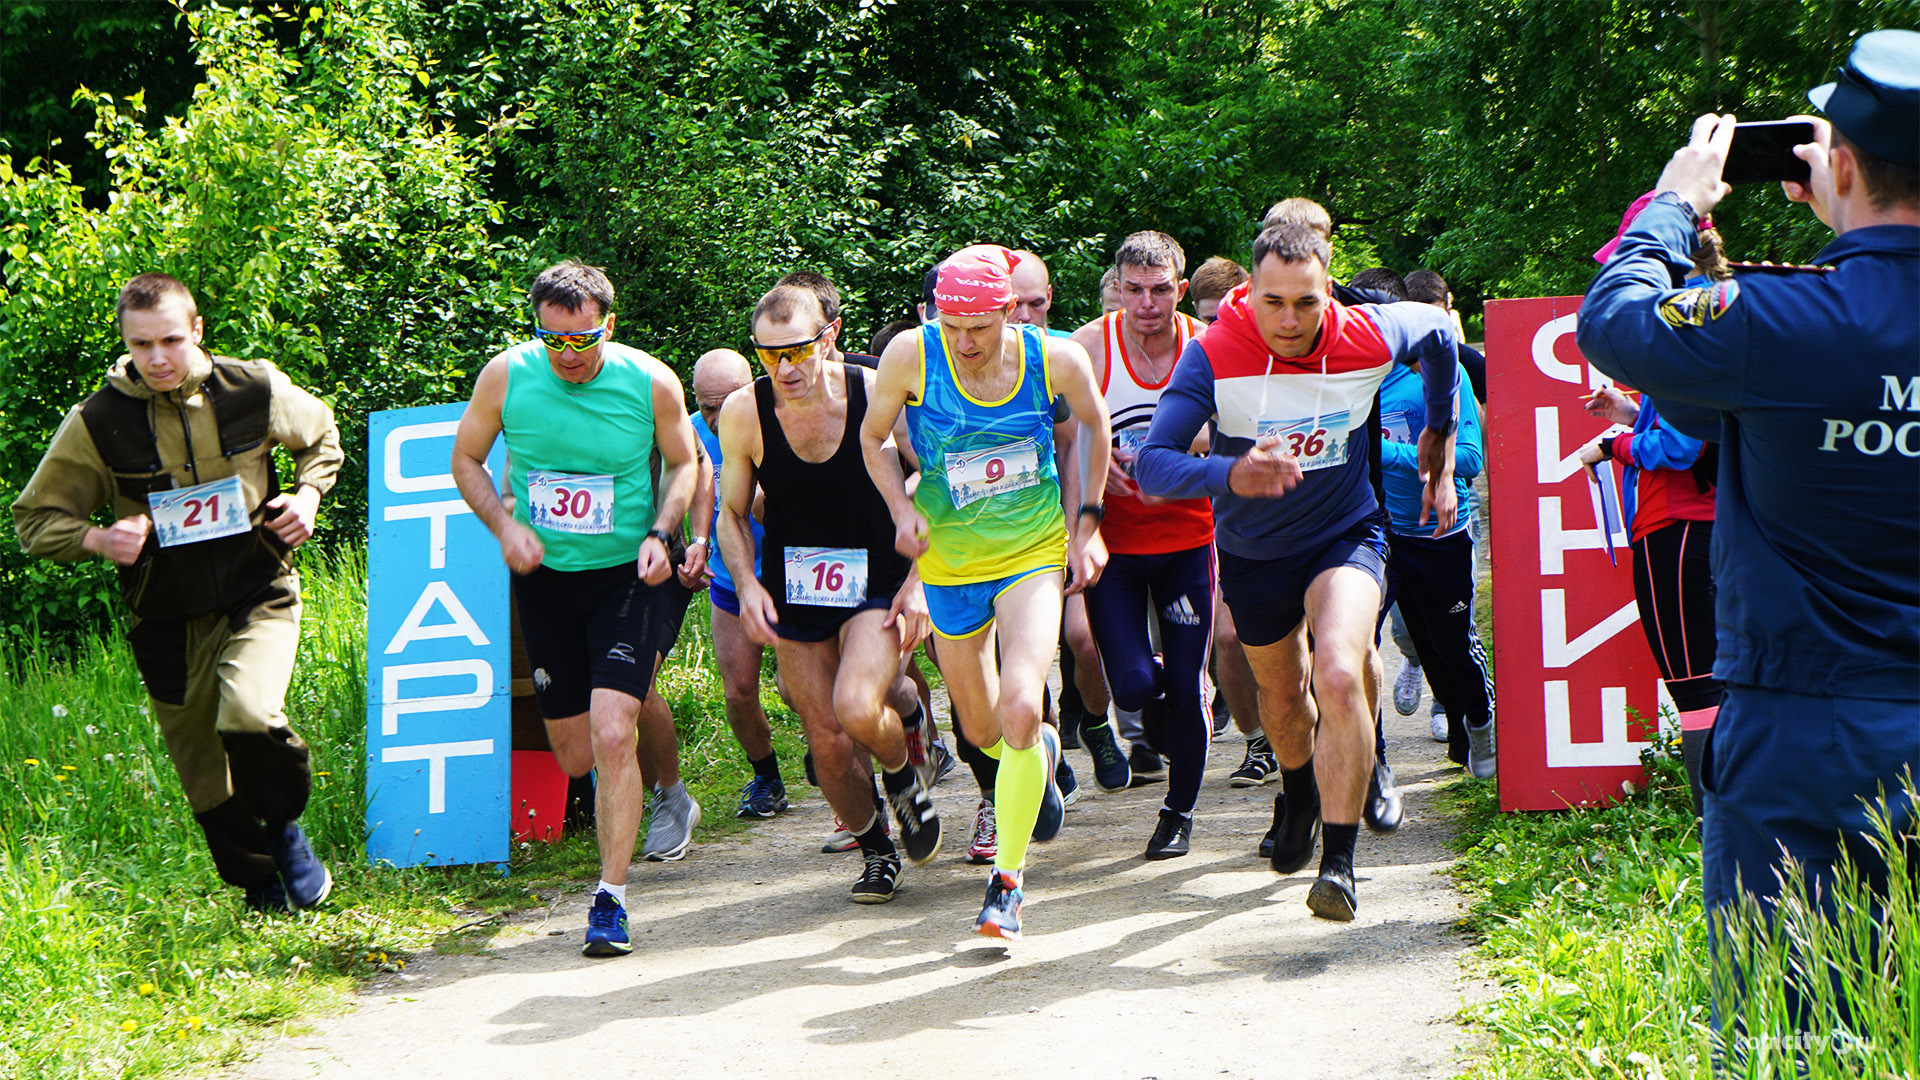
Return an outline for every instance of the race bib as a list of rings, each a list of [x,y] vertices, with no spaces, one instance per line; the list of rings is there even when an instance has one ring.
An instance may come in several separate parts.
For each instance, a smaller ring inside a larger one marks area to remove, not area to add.
[[[1349,413],[1345,411],[1317,418],[1262,421],[1256,430],[1259,436],[1274,434],[1280,436],[1282,446],[1295,457],[1303,472],[1342,465],[1346,462],[1348,445],[1347,432]]]
[[[960,508],[984,498],[1018,491],[1041,483],[1038,445],[1033,439],[1025,439],[1000,446],[962,454],[951,454],[946,457],[947,478],[954,508]]]
[[[785,547],[784,554],[786,603],[848,608],[860,606],[867,599],[868,551],[864,549]]]
[[[1136,425],[1118,430],[1114,432],[1116,448],[1137,457],[1140,449],[1145,443],[1149,429],[1145,426]]]
[[[580,475],[533,471],[528,474],[529,520],[534,527],[551,531],[587,535],[611,534],[614,524],[614,478],[610,475]]]
[[[1382,419],[1383,437],[1386,441],[1398,444],[1409,444],[1414,442],[1414,414],[1403,410],[1383,414]],[[1424,411],[1419,418],[1424,424]]]
[[[200,542],[244,533],[250,530],[251,524],[240,479],[237,475],[181,489],[152,493],[148,497],[155,532],[159,546],[168,547]]]

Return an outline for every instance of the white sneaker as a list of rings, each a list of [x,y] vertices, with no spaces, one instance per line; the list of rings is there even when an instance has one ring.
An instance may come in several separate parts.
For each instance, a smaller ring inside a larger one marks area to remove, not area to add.
[[[1467,725],[1469,749],[1468,771],[1475,779],[1492,779],[1496,774],[1495,735],[1492,720],[1477,727]]]
[[[1420,665],[1410,662],[1405,662],[1396,677],[1393,691],[1394,705],[1397,712],[1403,716],[1410,716],[1414,714],[1420,702],[1424,685],[1423,673]]]
[[[1447,717],[1444,710],[1436,703],[1434,709],[1430,715],[1430,736],[1433,741],[1446,744],[1449,740],[1449,726]]]

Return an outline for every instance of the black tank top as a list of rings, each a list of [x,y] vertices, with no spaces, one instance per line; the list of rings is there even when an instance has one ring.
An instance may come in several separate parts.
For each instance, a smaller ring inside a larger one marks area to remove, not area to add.
[[[754,385],[764,448],[757,479],[764,493],[764,527],[760,579],[783,615],[789,606],[812,611],[834,610],[823,605],[789,604],[786,575],[788,549],[851,548],[867,551],[868,581],[865,601],[840,609],[887,605],[907,578],[911,564],[894,549],[895,528],[890,512],[867,471],[860,443],[860,431],[868,403],[862,369],[844,365],[847,405],[843,437],[830,459],[816,464],[802,460],[788,442],[775,411],[775,392],[769,377],[761,376]],[[816,589],[832,580],[809,582]]]

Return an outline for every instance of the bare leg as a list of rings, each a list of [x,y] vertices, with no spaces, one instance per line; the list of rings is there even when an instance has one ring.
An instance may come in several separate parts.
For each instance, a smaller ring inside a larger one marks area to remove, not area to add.
[[[770,727],[759,696],[763,648],[748,638],[737,616],[716,607],[711,607],[711,623],[716,659],[722,682],[726,718],[734,736],[749,760],[761,760],[773,753]]]
[[[630,695],[610,689],[596,688],[592,693],[589,718],[595,775],[595,807],[602,880],[615,885],[624,884],[633,855],[642,814],[643,783],[636,755],[636,728],[642,712],[641,703]]]
[[[1214,644],[1218,685],[1238,730],[1243,734],[1252,735],[1260,732],[1259,691],[1226,603],[1216,602],[1214,629]]]
[[[1378,692],[1369,693],[1372,643],[1381,592],[1371,577],[1359,569],[1342,566],[1321,573],[1309,587],[1306,598],[1309,623],[1315,642],[1312,654],[1312,695],[1321,717],[1315,748],[1316,777],[1322,798],[1322,820],[1330,824],[1357,824],[1367,795],[1374,759],[1373,714],[1368,701]]]
[[[1063,607],[1063,626],[1066,643],[1073,653],[1075,665],[1074,680],[1083,702],[1086,713],[1091,716],[1105,716],[1111,704],[1110,693],[1105,681],[1099,653],[1091,631],[1082,593],[1064,598]]]

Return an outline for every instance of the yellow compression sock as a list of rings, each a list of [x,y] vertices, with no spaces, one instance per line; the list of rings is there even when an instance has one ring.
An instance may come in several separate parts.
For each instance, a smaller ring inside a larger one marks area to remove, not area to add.
[[[998,836],[998,852],[995,859],[996,868],[1016,874],[1023,868],[1027,849],[1044,795],[1046,764],[1045,752],[1039,744],[1023,749],[1010,748],[1002,740],[987,752],[999,760],[995,791],[995,808]]]

